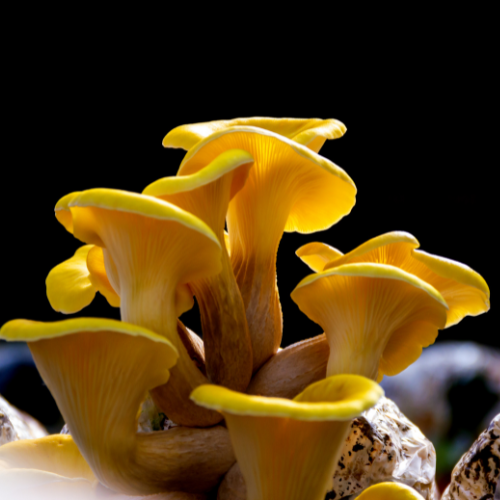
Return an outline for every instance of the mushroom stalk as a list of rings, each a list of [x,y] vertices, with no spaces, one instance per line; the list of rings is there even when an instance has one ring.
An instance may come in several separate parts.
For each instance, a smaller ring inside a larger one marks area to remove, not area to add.
[[[330,353],[330,349],[325,334],[296,343],[280,351],[269,360],[254,376],[246,392],[251,394],[292,399],[309,385],[326,377],[326,368]]]
[[[163,178],[146,187],[144,193],[158,197],[191,213],[207,224],[218,238],[222,252],[222,268],[221,273],[191,281],[189,285],[197,299],[199,306],[206,357],[206,371],[211,382],[244,392],[252,376],[252,349],[244,305],[231,265],[225,242],[224,231],[225,220],[230,200],[243,187],[254,160],[245,150],[230,150],[220,155],[200,170],[190,175]]]

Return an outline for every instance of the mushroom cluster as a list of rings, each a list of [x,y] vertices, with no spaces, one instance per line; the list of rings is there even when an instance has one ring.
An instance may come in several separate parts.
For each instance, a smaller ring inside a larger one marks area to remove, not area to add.
[[[409,233],[394,232],[379,236],[346,254],[320,242],[305,245],[296,253],[314,272],[299,283],[291,295],[301,311],[325,330],[323,334],[281,349],[283,326],[276,274],[277,249],[284,232],[310,233],[327,229],[349,214],[355,203],[356,185],[344,170],[318,153],[326,140],[340,138],[347,129],[338,120],[249,118],[179,126],[166,135],[163,146],[188,150],[175,176],[160,179],[138,193],[102,188],[70,193],[57,202],[54,214],[65,229],[84,244],[68,259],[51,270],[46,281],[48,301],[56,311],[72,315],[90,304],[98,291],[121,313],[121,321],[98,318],[76,318],[47,323],[19,319],[8,322],[0,331],[0,339],[27,342],[42,378],[53,395],[70,433],[8,443],[0,448],[0,488],[4,498],[115,498],[143,497],[194,500],[223,497],[221,482],[237,462],[244,479],[248,500],[322,500],[333,485],[333,476],[354,418],[375,405],[384,394],[378,383],[384,375],[396,375],[418,359],[424,347],[434,343],[439,330],[489,310],[489,289],[482,277],[466,265],[418,250],[419,242]],[[368,487],[359,499],[422,499],[415,489],[392,482]],[[138,422],[152,405],[175,425],[160,430],[138,431]],[[202,338],[183,324],[178,318],[194,306],[194,296],[200,307]]]

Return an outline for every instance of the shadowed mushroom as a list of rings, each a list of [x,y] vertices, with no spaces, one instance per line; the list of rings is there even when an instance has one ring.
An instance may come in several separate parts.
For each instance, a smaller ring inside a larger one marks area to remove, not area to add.
[[[305,500],[323,500],[331,479],[340,451],[349,429],[351,419],[376,403],[383,393],[379,385],[363,377],[352,375],[340,375],[325,379],[310,386],[292,400],[244,395],[219,386],[208,385],[198,387],[191,396],[197,403],[222,412],[226,420],[237,459],[246,483],[248,500]]]
[[[252,372],[252,350],[243,301],[232,269],[225,243],[224,230],[226,215],[230,201],[243,186],[254,160],[247,152],[240,150],[230,150],[222,154],[204,168],[192,175],[163,178],[149,185],[143,192],[171,203],[191,213],[206,223],[217,237],[222,249],[222,273],[194,281],[189,284],[197,299],[199,305],[205,350],[206,368],[210,381],[233,389],[243,391],[247,388]]]
[[[108,488],[126,494],[150,494],[165,491],[181,491],[203,493],[213,488],[235,460],[227,430],[220,426],[204,429],[176,427],[167,431],[137,433],[138,410],[147,392],[169,380],[169,370],[177,360],[177,351],[166,338],[138,326],[112,320],[80,318],[53,323],[42,323],[23,320],[12,321],[1,327],[0,339],[27,341],[40,374],[53,395],[74,440],[96,477]]]
[[[201,141],[191,148],[181,164],[178,175],[189,175],[198,171],[228,149],[240,148],[249,152],[255,161],[245,185],[230,203],[227,220],[231,253],[231,261],[246,309],[246,314],[252,343],[254,372],[278,350],[282,336],[282,318],[276,279],[276,257],[278,246],[284,231],[308,233],[328,228],[348,214],[354,205],[356,189],[353,182],[341,168],[298,143],[269,131],[259,128],[238,126],[216,132]]]
[[[121,316],[124,321],[143,326],[169,339],[179,351],[179,359],[172,371],[168,385],[156,388],[152,393],[156,406],[178,424],[193,426],[211,426],[221,420],[219,415],[196,406],[189,399],[190,392],[197,386],[208,381],[193,363],[177,332],[177,316],[192,306],[192,296],[186,283],[217,273],[221,270],[221,247],[216,237],[206,224],[191,214],[167,202],[150,196],[109,189],[93,189],[66,196],[59,201],[55,208],[56,216],[66,229],[79,239],[102,248],[106,274],[112,287],[120,297]]]
[[[327,255],[331,247],[321,243],[306,245],[297,250],[297,254],[302,260],[316,271],[323,271],[346,264],[367,262],[372,263],[389,264],[415,275],[430,284],[441,293],[448,305],[447,320],[446,327],[454,325],[461,321],[467,315],[476,316],[489,310],[490,304],[490,291],[484,279],[476,272],[464,264],[448,259],[427,253],[417,249],[420,245],[414,236],[408,233],[400,231],[393,231],[369,240],[345,255],[339,254],[321,267],[320,258]],[[314,268],[311,264],[312,259],[316,259]]]
[[[315,152],[319,151],[327,139],[336,139],[342,137],[346,131],[345,125],[336,119],[306,119],[286,118],[252,117],[250,118],[240,118],[229,120],[222,120],[184,125],[177,127],[168,133],[163,142],[163,147],[178,148],[188,150],[201,140],[216,132],[235,126],[247,126],[258,127],[286,137],[307,147]]]
[[[261,369],[255,374],[246,392],[251,394],[291,399],[304,390],[311,384],[326,377],[326,369],[329,357],[330,351],[326,336],[324,334],[293,344],[281,350],[263,365]]]
[[[349,373],[360,374],[379,381],[385,375],[395,375],[417,360],[423,348],[433,343],[438,333],[446,324],[447,305],[442,296],[432,286],[410,273],[389,265],[368,263],[364,264],[347,264],[308,276],[302,280],[290,296],[309,318],[323,327],[330,346],[330,354],[326,374]]]

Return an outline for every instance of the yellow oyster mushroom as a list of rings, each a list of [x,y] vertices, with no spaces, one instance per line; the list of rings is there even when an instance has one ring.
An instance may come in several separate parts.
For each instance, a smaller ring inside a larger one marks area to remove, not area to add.
[[[359,500],[423,500],[423,497],[412,488],[404,484],[398,483],[384,482],[371,486],[362,492],[357,498]]]
[[[379,381],[385,375],[396,375],[418,359],[423,349],[434,342],[439,330],[445,327],[448,306],[439,292],[425,281],[405,271],[390,265],[371,263],[347,264],[307,276],[297,286],[291,294],[292,299],[309,318],[323,327],[330,347],[330,355],[327,368],[327,375],[342,373],[360,374]]]
[[[324,243],[318,242],[311,242],[301,247],[296,251],[296,255],[300,257],[302,261],[308,265],[314,272],[321,272],[328,263],[335,260],[343,255],[339,250]]]
[[[211,426],[221,420],[219,415],[196,406],[189,399],[190,392],[197,386],[207,382],[207,378],[200,372],[192,361],[177,332],[177,318],[179,312],[191,306],[192,298],[187,283],[221,272],[221,245],[211,229],[202,221],[193,215],[167,202],[150,196],[110,189],[92,189],[66,196],[57,203],[55,210],[56,217],[75,237],[88,244],[93,244],[102,248],[106,274],[112,287],[120,297],[120,310],[122,320],[145,327],[169,339],[179,352],[179,361],[172,369],[169,385],[155,388],[152,394],[156,404],[170,419],[181,425],[200,426]]]
[[[189,285],[199,304],[205,351],[206,369],[210,381],[237,390],[244,391],[248,385],[252,374],[252,350],[243,301],[231,265],[229,255],[226,249],[224,232],[225,220],[229,202],[243,186],[254,161],[248,152],[240,150],[230,150],[220,155],[204,168],[191,175],[163,178],[153,183],[144,189],[143,193],[154,196],[171,203],[191,213],[206,223],[217,237],[222,249],[222,273],[191,282]]]
[[[178,148],[188,150],[201,140],[216,132],[235,126],[247,126],[258,127],[286,137],[307,147],[315,152],[319,151],[327,139],[336,139],[342,137],[346,131],[345,125],[340,121],[333,119],[320,119],[316,118],[308,119],[286,118],[254,117],[240,118],[229,120],[222,120],[184,125],[177,127],[168,133],[163,142],[163,147]]]
[[[468,315],[475,316],[488,311],[490,306],[490,291],[484,279],[475,271],[462,263],[427,253],[417,249],[420,245],[417,239],[409,233],[400,231],[394,231],[372,238],[345,255],[339,255],[333,258],[321,268],[314,269],[320,271],[350,263],[356,263],[367,262],[393,265],[418,277],[430,284],[439,291],[448,304],[447,320],[446,327],[456,324]],[[310,266],[310,261],[305,260],[325,255],[327,245],[318,243],[315,250],[311,247],[308,253],[307,245],[297,250],[297,255]]]
[[[192,399],[199,404],[222,412],[226,420],[237,459],[246,483],[248,500],[323,500],[331,480],[343,444],[347,436],[352,418],[374,405],[383,394],[383,390],[375,383],[363,377],[352,375],[340,375],[325,379],[310,386],[292,400],[244,395],[219,386],[208,385],[198,387],[191,395]]]
[[[53,309],[64,314],[71,314],[79,311],[90,304],[93,300],[97,291],[102,293],[112,307],[119,307],[120,299],[110,284],[105,271],[102,249],[93,245],[86,245],[79,248],[71,258],[54,267],[49,273],[46,280],[47,296]]]
[[[341,168],[298,143],[269,131],[260,128],[238,126],[216,132],[196,144],[187,154],[181,164],[178,175],[188,175],[197,172],[223,152],[235,148],[241,148],[249,152],[255,161],[245,185],[230,203],[227,220],[231,252],[231,261],[246,309],[246,314],[252,343],[254,372],[278,350],[282,336],[282,318],[276,279],[276,258],[278,246],[284,231],[312,232],[330,227],[350,212],[355,202],[356,189],[353,182]]]
[[[97,479],[108,488],[128,495],[149,494],[165,491],[185,491],[195,493],[203,493],[213,488],[235,460],[227,431],[220,426],[207,429],[191,429],[179,427],[166,431],[137,433],[138,414],[141,404],[148,391],[167,382],[170,370],[178,358],[177,350],[167,339],[142,327],[113,320],[90,318],[79,318],[52,323],[45,323],[23,320],[10,321],[0,329],[0,338],[12,341],[27,341],[41,376],[54,397],[74,441]]]

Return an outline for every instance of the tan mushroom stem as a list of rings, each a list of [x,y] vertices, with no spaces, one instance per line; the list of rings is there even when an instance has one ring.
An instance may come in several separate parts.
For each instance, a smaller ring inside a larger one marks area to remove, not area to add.
[[[384,392],[377,384],[363,377],[348,375],[340,375],[323,380],[310,386],[293,400],[243,395],[218,386],[201,386],[194,391],[191,397],[200,404],[223,411],[237,459],[245,480],[248,500],[323,500],[331,479],[341,448],[348,433],[351,419],[375,403]]]
[[[380,264],[348,264],[311,275],[302,280],[292,293],[292,298],[308,317],[323,327],[330,347],[330,354],[326,374],[350,373],[363,375],[374,380],[381,379],[384,374],[395,375],[417,360],[423,348],[433,343],[440,329],[444,328],[446,321],[447,304],[439,293],[432,286],[413,275],[392,266]]]
[[[199,305],[205,350],[207,374],[211,382],[242,391],[248,386],[252,373],[252,350],[243,301],[233,271],[225,243],[224,232],[225,219],[230,199],[242,188],[254,159],[246,152],[241,150],[231,150],[220,155],[211,163],[193,175],[163,178],[148,186],[143,192],[171,203],[191,213],[203,221],[211,228],[221,244],[222,252],[222,270],[219,274],[193,281],[189,285],[197,299]]]
[[[251,394],[292,399],[309,385],[326,377],[326,369],[330,353],[330,349],[325,334],[324,334],[296,343],[280,351],[264,364],[254,376],[246,392]]]
[[[284,231],[312,232],[330,227],[350,212],[355,202],[356,189],[353,182],[341,168],[302,145],[269,131],[251,126],[236,126],[213,133],[191,148],[181,164],[178,175],[188,175],[197,172],[223,152],[235,148],[240,148],[249,152],[255,161],[244,186],[229,204],[227,222],[230,241],[232,267],[245,305],[252,347],[254,372],[278,350],[282,336],[282,316],[277,286],[276,267],[277,250]]]
[[[141,327],[111,320],[83,318],[47,324],[21,320],[9,322],[0,330],[3,338],[28,341],[39,372],[53,395],[74,440],[96,477],[108,488],[128,495],[149,494],[166,491],[206,492],[216,485],[235,460],[227,430],[219,426],[208,429],[179,428],[151,433],[137,433],[138,416],[142,401],[149,390],[168,382],[170,368],[174,365],[177,357],[176,351],[166,339]]]
[[[177,332],[177,313],[190,308],[192,298],[186,283],[220,271],[220,245],[212,231],[201,220],[171,204],[149,196],[108,189],[95,189],[66,196],[56,206],[56,215],[61,223],[80,240],[103,247],[103,258],[107,276],[112,287],[120,297],[120,308],[123,321],[143,326],[169,339],[179,352],[179,360],[171,372],[169,383],[152,391],[152,395],[158,408],[177,424],[202,427],[217,424],[221,419],[219,414],[198,407],[189,400],[189,394],[197,386],[208,381],[193,363]]]

